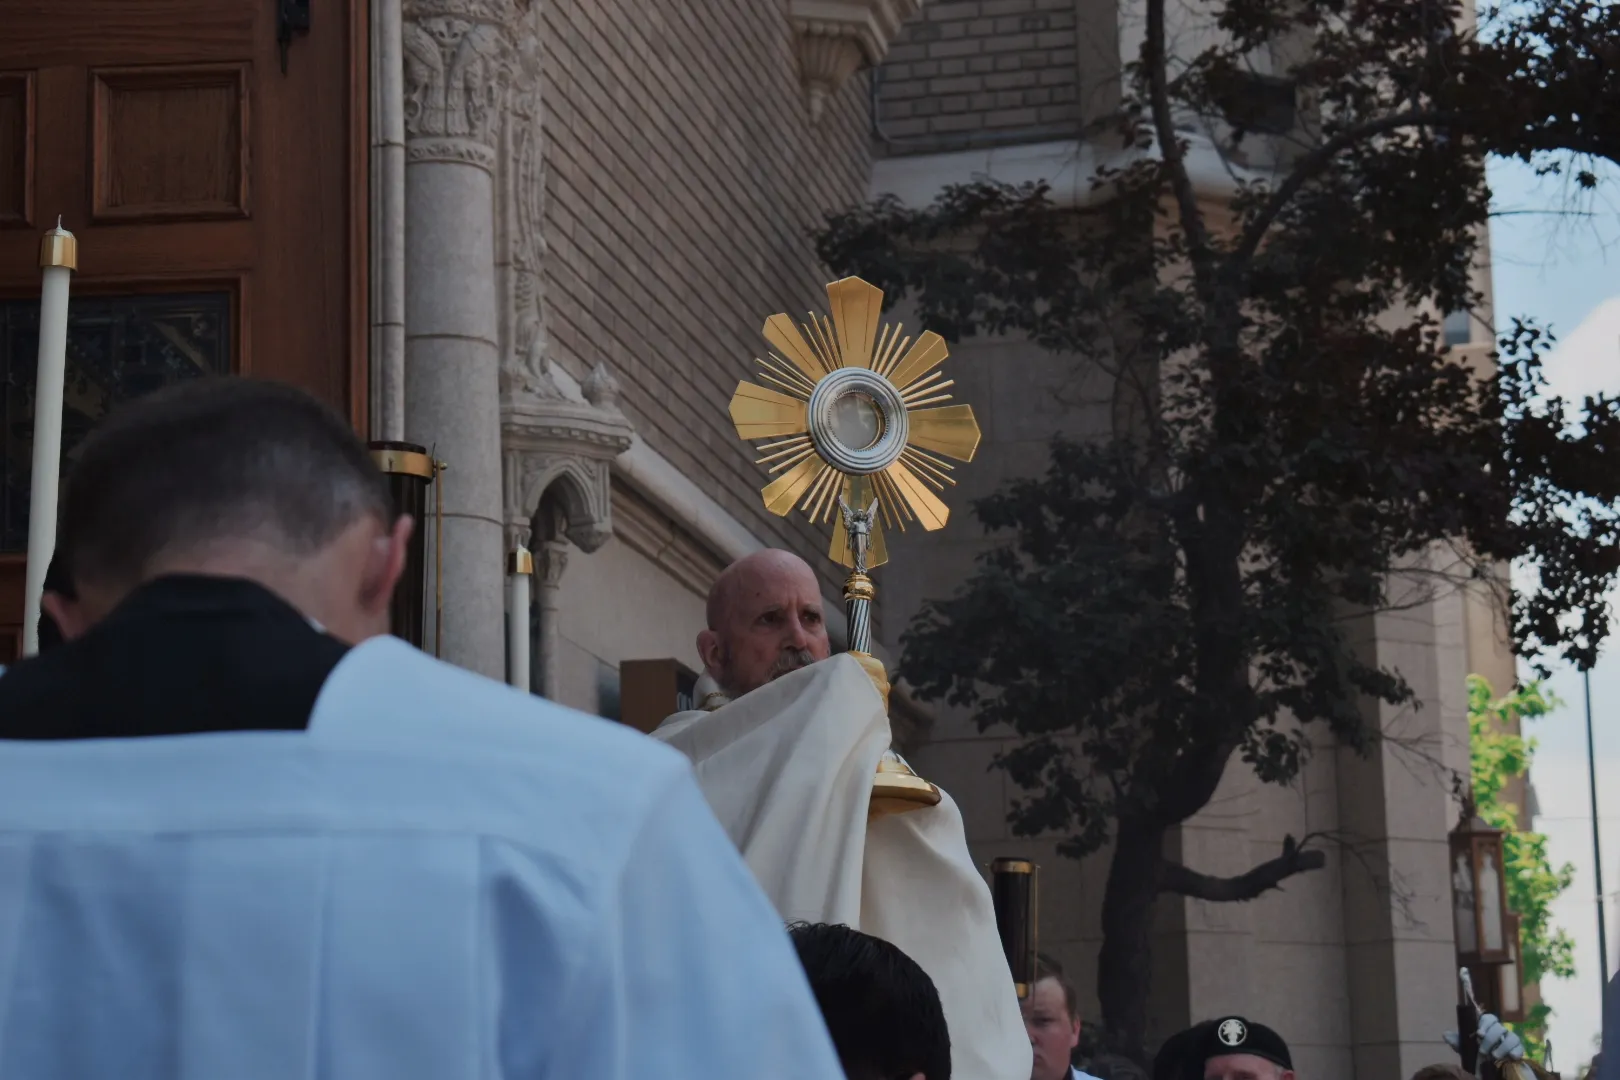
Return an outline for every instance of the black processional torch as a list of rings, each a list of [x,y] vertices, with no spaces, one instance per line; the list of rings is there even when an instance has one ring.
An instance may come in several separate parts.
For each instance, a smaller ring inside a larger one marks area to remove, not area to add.
[[[992,862],[992,896],[997,928],[1019,1000],[1027,998],[1035,979],[1038,938],[1038,867],[1032,861],[1014,858],[998,858]]]
[[[426,587],[427,493],[442,468],[423,446],[399,441],[377,441],[369,444],[370,455],[387,479],[397,515],[410,514],[416,523],[407,549],[405,566],[392,599],[391,633],[419,648],[423,646],[426,621]],[[435,500],[436,516],[442,516],[442,509]],[[435,632],[435,651],[439,636]],[[436,596],[435,611],[440,606]]]

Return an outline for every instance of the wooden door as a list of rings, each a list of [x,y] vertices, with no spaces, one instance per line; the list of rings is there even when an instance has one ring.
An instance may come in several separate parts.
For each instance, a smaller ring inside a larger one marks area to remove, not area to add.
[[[363,432],[366,413],[367,68],[366,0],[0,0],[0,421],[0,651],[21,628],[22,554],[26,545],[41,232],[60,219],[80,240],[70,313],[64,472],[85,432],[111,405],[166,383],[212,373],[243,372],[301,385],[346,412]],[[308,33],[291,33],[282,68],[283,9],[310,9]]]

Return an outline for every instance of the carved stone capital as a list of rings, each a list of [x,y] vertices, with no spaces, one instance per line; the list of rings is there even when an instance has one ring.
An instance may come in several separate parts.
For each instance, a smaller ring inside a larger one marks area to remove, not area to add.
[[[529,394],[507,396],[502,409],[502,431],[506,516],[510,527],[528,529],[546,491],[554,491],[566,519],[566,538],[588,553],[600,548],[612,534],[611,505],[611,462],[631,445],[632,425],[616,407],[575,400],[559,392],[547,397]]]
[[[904,21],[919,11],[923,0],[790,0],[790,13],[795,33],[801,80],[805,93],[812,123],[819,122],[827,100],[835,95],[855,71],[880,64]]]
[[[495,151],[490,147],[471,139],[448,137],[443,138],[417,137],[410,140],[407,145],[407,157],[409,161],[441,161],[474,165],[491,172],[495,168],[497,160]]]
[[[561,541],[546,541],[535,552],[535,578],[544,598],[546,593],[554,594],[558,587],[566,567],[568,553],[566,543]]]
[[[526,23],[530,16],[528,0],[403,0],[404,119],[411,160],[454,160],[493,169],[508,89],[526,66],[520,42],[534,35]]]

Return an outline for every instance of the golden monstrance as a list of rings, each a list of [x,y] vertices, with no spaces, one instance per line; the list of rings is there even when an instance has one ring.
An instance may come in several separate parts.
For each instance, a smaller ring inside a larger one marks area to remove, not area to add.
[[[762,385],[741,381],[729,406],[739,437],[758,444],[760,463],[776,476],[761,492],[767,509],[780,517],[800,508],[814,524],[834,524],[829,557],[851,570],[844,586],[850,651],[870,656],[873,584],[868,571],[888,561],[884,530],[915,522],[928,532],[944,527],[950,511],[936,493],[955,483],[950,461],[971,462],[981,435],[970,404],[946,405],[952,383],[938,369],[949,353],[943,338],[927,330],[912,340],[899,325],[881,323],[883,291],[859,278],[851,276],[827,285],[830,317],[810,313],[801,325],[782,312],[767,319],[762,333],[773,349],[757,361]],[[938,803],[939,790],[917,777],[891,749],[880,765],[873,793],[874,810],[893,811]]]

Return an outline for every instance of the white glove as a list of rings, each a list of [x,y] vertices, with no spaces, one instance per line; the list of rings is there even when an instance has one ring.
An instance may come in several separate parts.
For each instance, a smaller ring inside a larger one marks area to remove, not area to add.
[[[1506,1027],[1495,1015],[1486,1013],[1481,1016],[1479,1027],[1480,1047],[1480,1054],[1497,1062],[1512,1060],[1524,1060],[1524,1047],[1520,1038]]]
[[[1510,1060],[1523,1060],[1524,1048],[1521,1039],[1512,1032],[1493,1014],[1483,1013],[1480,1018],[1478,1033],[1480,1042],[1479,1049],[1481,1058],[1500,1062]],[[1461,1042],[1456,1032],[1445,1031],[1442,1038],[1453,1051],[1461,1053]]]

